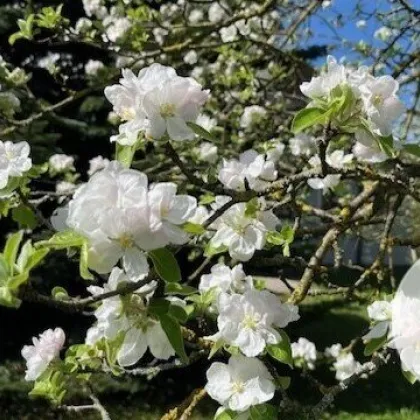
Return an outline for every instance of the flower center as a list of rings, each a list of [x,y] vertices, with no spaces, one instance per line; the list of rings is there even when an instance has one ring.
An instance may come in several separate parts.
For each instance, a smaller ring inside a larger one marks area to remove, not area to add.
[[[382,105],[384,100],[382,96],[379,94],[378,94],[374,96],[372,101],[373,103],[376,107]]]
[[[134,240],[132,236],[128,234],[122,234],[118,239],[118,241],[122,248],[125,249],[130,248],[134,246]]]
[[[162,117],[162,118],[166,119],[167,118],[174,117],[176,108],[174,104],[167,103],[160,105],[160,113]]]
[[[139,296],[134,294],[123,299],[123,313],[131,322],[133,326],[138,329],[146,330],[149,324],[149,320],[146,315],[147,309],[142,298]]]
[[[232,392],[235,393],[241,393],[245,391],[245,387],[243,382],[237,381],[236,381],[232,383]]]
[[[120,115],[121,119],[127,121],[133,119],[135,116],[135,111],[130,107],[126,107],[125,109],[124,107],[120,113]]]
[[[256,315],[246,314],[242,322],[242,324],[245,328],[252,329],[252,330],[256,329],[258,322],[258,318]]]

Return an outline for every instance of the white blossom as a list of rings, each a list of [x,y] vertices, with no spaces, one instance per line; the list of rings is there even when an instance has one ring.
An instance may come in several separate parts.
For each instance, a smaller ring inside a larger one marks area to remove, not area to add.
[[[56,184],[56,191],[58,194],[67,195],[71,194],[72,193],[76,190],[76,185],[73,183],[66,181],[61,181]]]
[[[105,158],[99,155],[89,160],[89,166],[88,175],[91,176],[96,172],[105,168],[110,162],[107,158]]]
[[[375,31],[374,33],[374,37],[377,39],[385,42],[386,41],[393,35],[393,30],[385,26],[383,26]]]
[[[235,25],[231,25],[227,27],[222,27],[220,30],[220,35],[223,42],[226,43],[235,41],[236,40],[238,31],[236,26]]]
[[[193,65],[198,62],[198,57],[197,53],[193,50],[190,50],[189,52],[184,55],[183,60],[186,64]]]
[[[292,154],[296,156],[304,155],[305,156],[311,156],[316,150],[316,141],[315,137],[308,135],[304,133],[300,133],[293,138],[289,140],[289,146]]]
[[[358,20],[356,23],[356,27],[359,28],[364,28],[368,25],[367,24],[366,20]]]
[[[165,246],[170,243],[177,244],[185,243],[189,236],[178,225],[185,223],[194,213],[196,205],[195,198],[176,194],[176,186],[171,183],[155,184],[149,191],[147,177],[142,173],[135,170],[123,168],[118,162],[111,162],[105,169],[94,174],[85,185],[79,188],[69,205],[69,216],[67,222],[70,227],[89,239],[89,267],[101,273],[110,272],[121,257],[127,273],[132,277],[143,278],[148,272],[148,266],[145,254],[140,250],[150,250]]]
[[[198,150],[198,155],[200,160],[211,163],[215,163],[217,161],[218,157],[218,147],[213,144],[209,142],[202,142],[199,147]]]
[[[365,130],[358,130],[355,134],[356,142],[353,147],[352,151],[355,158],[358,160],[371,163],[380,163],[388,159],[387,154],[381,150],[378,143],[372,134]]]
[[[275,389],[274,380],[268,370],[262,362],[256,358],[249,358],[239,355],[230,357],[228,364],[217,362],[213,363],[207,372],[207,383],[205,388],[211,398],[215,400],[225,407],[238,412],[242,412],[254,405],[261,404],[272,399],[274,395]]]
[[[209,210],[205,207],[205,206],[201,205],[197,206],[196,210],[193,216],[188,219],[188,222],[201,225],[209,218],[210,214]]]
[[[76,33],[81,33],[85,32],[91,28],[92,26],[92,22],[90,19],[83,17],[79,19],[78,19],[76,23],[75,28]]]
[[[269,148],[266,154],[267,158],[268,161],[272,161],[273,163],[277,163],[280,159],[283,154],[285,149],[285,145],[282,143],[273,144],[273,145],[274,146]]]
[[[39,59],[37,63],[38,67],[43,68],[47,70],[51,73],[53,73],[55,68],[56,63],[57,63],[60,58],[60,54],[56,53],[53,53],[49,52],[47,56],[44,57]]]
[[[232,268],[220,263],[213,266],[210,274],[206,274],[201,276],[199,287],[200,292],[205,292],[211,289],[216,292],[216,296],[222,292],[233,292],[240,293],[253,288],[253,280],[251,276],[248,276],[244,273],[242,264],[238,264]]]
[[[131,27],[132,23],[128,18],[124,17],[119,17],[110,15],[106,17],[103,21],[105,28],[105,36],[103,38],[105,42],[108,41],[115,42],[124,36]]]
[[[117,296],[104,300],[94,314],[98,321],[96,326],[89,330],[87,336],[87,342],[93,343],[102,337],[109,339],[114,339],[120,331],[124,333],[124,338],[117,354],[117,361],[122,367],[131,366],[138,362],[149,349],[154,357],[166,360],[175,354],[174,350],[161,326],[160,322],[150,317],[147,313],[147,302],[157,285],[156,281],[152,281],[124,298]],[[136,280],[128,276],[120,269],[116,267],[112,271],[104,288],[91,285],[88,289],[94,296],[106,292],[116,290],[120,284]]]
[[[345,82],[346,82],[346,70],[344,65],[338,64],[335,58],[331,56],[328,56],[327,61],[327,70],[319,76],[312,78],[310,82],[305,82],[301,84],[300,89],[304,95],[312,99],[324,97],[328,97],[333,89],[337,86]]]
[[[209,8],[208,13],[209,22],[216,23],[223,19],[226,15],[226,6],[222,7],[218,2],[213,2]]]
[[[189,17],[189,22],[195,24],[203,20],[203,11],[202,11],[199,9],[194,9],[190,12]]]
[[[257,218],[246,216],[246,203],[237,203],[232,206],[219,218],[216,233],[212,238],[210,243],[213,247],[218,248],[222,246],[227,246],[231,257],[240,261],[247,261],[252,258],[256,250],[261,250],[265,244],[267,232],[275,230],[277,224],[279,224],[279,220],[275,217],[271,211],[260,211]]]
[[[303,337],[300,337],[297,342],[291,343],[292,355],[293,359],[297,359],[301,361],[310,369],[314,369],[315,365],[314,365],[317,359],[317,354],[315,344]]]
[[[217,120],[208,116],[205,114],[200,114],[197,118],[195,122],[196,122],[196,124],[208,131],[212,131],[217,125]]]
[[[361,364],[355,360],[352,353],[342,353],[337,359],[333,366],[336,371],[336,379],[341,382],[349,378],[358,372],[361,368]]]
[[[271,344],[276,344],[281,341],[281,337],[276,328],[284,328],[291,322],[299,319],[298,310],[295,306],[281,302],[278,297],[266,290],[261,291],[249,289],[242,294],[229,294],[222,292],[219,295],[217,301],[217,311],[219,315],[217,319],[218,329],[218,333],[208,338],[216,341],[221,340],[226,343],[238,347],[245,356],[252,357],[261,354],[264,350],[266,345]]]
[[[320,189],[324,191],[324,192],[332,189],[339,184],[341,178],[341,174],[329,174],[324,177],[317,177],[309,179],[307,182],[310,187],[314,189]],[[353,158],[353,154],[346,154],[341,150],[337,150],[326,156],[326,163],[333,168],[338,169],[344,168],[347,164],[351,162]],[[310,165],[314,168],[321,168],[321,160],[317,154],[309,159]]]
[[[250,127],[253,122],[266,116],[267,112],[266,109],[258,105],[251,105],[253,106],[249,106],[245,107],[242,115],[240,121],[240,125],[242,128],[246,128]]]
[[[0,190],[6,187],[10,177],[20,177],[32,167],[32,162],[29,157],[30,149],[29,144],[26,142],[13,143],[9,141],[4,142],[0,141]]]
[[[221,169],[219,171],[218,178],[228,189],[243,191],[245,190],[245,180],[246,180],[250,188],[256,191],[261,191],[268,187],[277,177],[277,173],[274,162],[266,159],[264,155],[259,154],[255,151],[251,149],[240,154],[239,159],[223,160]]]
[[[125,144],[134,144],[139,131],[145,131],[147,136],[157,140],[167,133],[171,139],[176,140],[194,139],[195,135],[192,129],[188,127],[187,122],[196,120],[203,104],[208,99],[208,91],[203,91],[201,85],[191,78],[177,76],[174,69],[158,64],[154,64],[141,70],[137,77],[129,70],[123,70],[123,77],[118,84],[105,88],[105,95],[114,106],[114,110],[126,123],[120,126],[120,133],[122,138],[126,137],[135,140]]]
[[[55,330],[49,329],[45,331],[37,338],[35,337],[32,339],[33,345],[25,345],[22,350],[22,355],[26,360],[27,367],[25,379],[27,381],[35,381],[44,373],[52,361],[58,357],[60,352],[64,345],[65,339],[65,332],[60,328],[56,328]]]
[[[89,76],[96,76],[98,72],[99,71],[105,67],[103,63],[101,61],[97,60],[90,60],[86,63],[85,68],[85,73]]]
[[[392,124],[394,120],[401,116],[404,111],[404,106],[397,96],[396,94],[399,88],[399,83],[390,76],[382,76],[368,80],[364,85],[360,87],[365,110],[370,119],[374,125],[379,131],[381,135],[386,136],[391,134],[392,130]]]
[[[336,343],[325,349],[324,353],[327,357],[331,357],[337,359],[341,353],[343,349],[341,344],[340,343]]]
[[[74,170],[74,158],[71,156],[64,154],[54,154],[49,158],[49,162],[50,168],[54,169],[57,172],[62,172]]]

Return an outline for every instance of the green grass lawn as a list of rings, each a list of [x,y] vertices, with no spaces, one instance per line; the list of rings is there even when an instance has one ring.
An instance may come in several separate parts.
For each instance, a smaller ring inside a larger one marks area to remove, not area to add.
[[[335,405],[325,419],[348,420],[420,420],[420,388],[417,384],[412,386],[402,377],[397,357],[393,357],[390,364],[384,367],[371,380],[361,380],[355,385],[336,399]],[[104,378],[98,381],[96,388],[101,400],[109,411],[113,420],[155,420],[172,407],[180,403],[193,387],[203,385],[205,380],[205,364],[194,366],[194,371],[189,373],[189,377],[179,370],[176,376],[161,376],[148,383],[142,377],[126,380],[112,380]],[[353,337],[360,334],[367,325],[367,321],[363,306],[355,302],[350,304],[344,302],[339,298],[308,299],[302,311],[302,321],[289,330],[291,337],[305,336],[316,342],[318,350],[322,351],[325,347],[339,341],[345,344]],[[77,419],[92,420],[100,418],[96,413],[83,412],[83,414],[67,413],[62,410],[54,410],[44,401],[31,401],[26,397],[29,386],[22,381],[23,366],[15,363],[6,368],[0,368],[0,419],[11,420]],[[293,372],[290,394],[309,403],[319,400],[320,395],[306,383],[299,378],[298,372]],[[212,419],[216,408],[214,403],[207,398],[199,406],[193,420]],[[314,374],[327,384],[334,384],[334,373],[320,367]],[[363,363],[362,346],[356,348],[356,358]],[[195,383],[187,387],[193,377]]]

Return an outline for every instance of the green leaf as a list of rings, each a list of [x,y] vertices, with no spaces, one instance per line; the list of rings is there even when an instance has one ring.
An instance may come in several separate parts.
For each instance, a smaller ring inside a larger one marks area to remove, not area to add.
[[[153,315],[159,317],[168,313],[170,307],[170,303],[168,300],[161,298],[153,298],[150,302],[148,306],[148,312]]]
[[[214,195],[210,193],[208,193],[201,196],[199,202],[200,205],[205,205],[210,204],[216,201],[214,200],[216,199]]]
[[[2,287],[0,287],[0,305],[7,307],[14,308],[19,308],[21,301],[13,295],[13,294],[10,289],[6,286]]]
[[[182,278],[180,269],[177,260],[171,252],[165,248],[162,248],[147,252],[149,256],[152,259],[155,269],[160,278],[167,282],[180,282]]]
[[[409,371],[404,371],[402,368],[402,373],[403,375],[412,386],[415,382],[417,382],[417,378],[414,374]]]
[[[88,245],[87,241],[84,241],[82,245],[80,250],[79,269],[80,274],[83,279],[88,280],[92,280],[95,278],[94,277],[88,268]]]
[[[18,289],[22,284],[26,283],[29,277],[29,272],[24,272],[22,273],[17,275],[10,278],[7,284],[7,287],[11,290],[13,291]]]
[[[71,230],[66,230],[61,232],[56,233],[48,240],[40,241],[35,244],[36,247],[44,247],[58,249],[65,249],[71,247],[81,247],[85,241],[85,238],[79,234]]]
[[[211,245],[211,242],[208,242],[205,248],[204,252],[204,256],[207,257],[211,257],[218,254],[225,252],[229,249],[228,248],[227,246],[221,245],[221,246],[216,248]]]
[[[175,304],[171,304],[169,308],[168,314],[173,318],[174,318],[183,324],[188,320],[188,314],[184,308],[184,307]]]
[[[171,282],[172,283],[167,283],[165,286],[165,294],[176,294],[186,296],[194,294],[198,292],[199,291],[195,288],[191,286],[185,285],[183,285],[179,283]]]
[[[36,216],[34,212],[28,207],[22,204],[12,210],[12,219],[19,224],[19,227],[22,228],[34,229],[38,225],[38,221]]]
[[[254,218],[256,217],[257,213],[260,209],[260,205],[259,200],[257,197],[252,198],[254,199],[249,200],[246,204],[245,212],[245,216],[250,218]]]
[[[201,235],[207,232],[206,231],[206,230],[202,225],[194,223],[188,222],[187,222],[182,227],[184,231],[190,234],[197,235]]]
[[[42,249],[34,250],[34,248],[32,252],[29,256],[24,267],[24,271],[29,271],[38,265],[45,257],[48,253],[50,249],[44,248],[46,249]]]
[[[270,356],[279,361],[283,363],[288,364],[291,368],[293,365],[293,360],[290,342],[288,335],[281,329],[279,332],[281,336],[281,340],[278,344],[268,345],[266,348]]]
[[[235,412],[231,410],[225,409],[219,413],[214,419],[215,420],[236,420],[238,417],[238,413]]]
[[[9,266],[13,269],[14,264],[15,264],[20,244],[22,240],[23,235],[23,231],[19,231],[9,236],[6,242],[4,250],[4,257]]]
[[[293,120],[291,129],[294,134],[296,134],[300,132],[317,124],[322,124],[326,122],[328,118],[331,113],[331,110],[326,111],[318,108],[305,108],[296,114]]]
[[[185,351],[183,338],[181,328],[179,322],[175,319],[170,316],[165,314],[159,317],[161,325],[167,336],[169,341],[177,354],[180,358],[183,363],[188,363],[188,357]]]
[[[215,142],[217,141],[213,135],[206,130],[200,126],[193,122],[187,122],[187,125],[192,129],[194,133],[200,137],[205,139],[211,142]]]
[[[0,285],[2,285],[6,283],[9,277],[11,271],[9,266],[5,258],[1,253],[0,256]]]
[[[364,349],[364,354],[365,356],[369,356],[373,354],[374,352],[383,347],[383,346],[387,341],[387,337],[386,333],[383,337],[375,338],[367,342]]]
[[[395,152],[393,144],[393,136],[391,135],[389,136],[385,136],[387,137],[381,136],[375,137],[381,150],[390,157],[394,157]]]
[[[259,405],[251,406],[250,409],[250,420],[276,420],[278,412],[277,408],[272,405],[268,404],[261,404]]]
[[[418,157],[420,157],[420,145],[416,144],[407,144],[403,146],[404,151],[405,151],[409,153]]]
[[[129,169],[131,165],[134,157],[134,155],[137,149],[137,145],[135,144],[131,146],[125,146],[121,145],[118,143],[116,143],[116,160],[117,160],[125,167]]]
[[[280,376],[276,378],[276,381],[280,387],[284,390],[287,390],[289,387],[291,383],[291,378],[286,376]]]

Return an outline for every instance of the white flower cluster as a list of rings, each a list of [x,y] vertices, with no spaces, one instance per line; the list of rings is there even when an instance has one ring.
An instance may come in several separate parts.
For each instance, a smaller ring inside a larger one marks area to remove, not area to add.
[[[21,353],[23,357],[26,361],[27,367],[25,379],[27,381],[34,381],[40,377],[45,372],[52,361],[58,357],[60,352],[63,347],[65,340],[65,332],[60,328],[56,328],[55,330],[49,329],[45,331],[38,338],[34,337],[32,340],[34,345],[24,346]]]
[[[271,210],[264,210],[265,203],[260,199],[261,209],[257,211],[255,215],[251,215],[247,214],[247,203],[238,203],[233,205],[227,210],[223,214],[216,222],[216,225],[212,224],[217,230],[209,243],[213,248],[227,247],[231,257],[240,261],[247,261],[251,259],[256,250],[261,250],[265,246],[267,233],[271,231],[275,231],[280,222]]]
[[[317,353],[315,344],[303,337],[300,337],[297,342],[292,343],[291,346],[292,352],[292,356],[295,361],[298,365],[304,366],[311,370],[315,369],[315,363],[317,359]]]
[[[214,399],[221,404],[224,408],[232,410],[236,412],[244,412],[254,405],[261,404],[272,399],[275,392],[275,386],[273,377],[263,363],[256,358],[245,357],[240,355],[230,357],[228,364],[217,362],[212,364],[207,373],[207,383],[205,388],[210,397]]]
[[[323,190],[325,192],[333,188],[339,184],[341,178],[341,174],[329,174],[324,177],[319,177],[308,179],[307,183],[311,188]],[[344,168],[347,164],[351,162],[353,158],[353,154],[346,154],[341,150],[337,150],[326,156],[326,163],[331,167],[335,169],[340,169]],[[309,160],[309,164],[314,168],[321,168],[321,161],[319,155],[313,155]]]
[[[357,120],[361,117],[366,120],[369,130],[360,126],[356,132],[357,148],[353,151],[359,159],[370,161],[379,161],[385,157],[378,156],[379,151],[374,136],[389,136],[392,132],[392,123],[404,112],[404,106],[397,96],[399,85],[397,81],[390,76],[373,77],[365,66],[355,70],[338,63],[334,57],[329,56],[327,60],[327,70],[318,77],[313,77],[310,82],[304,82],[300,87],[303,94],[312,99],[315,107],[318,100],[325,100],[330,101],[339,88],[346,87],[350,88],[355,99],[355,104],[350,114],[345,116],[348,122],[353,117]]]
[[[74,158],[65,154],[53,154],[49,159],[49,164],[50,168],[57,172],[62,172],[71,171],[75,169],[74,166]]]
[[[123,145],[133,145],[136,141],[140,132],[144,132],[147,137],[160,140],[166,133],[173,140],[183,140],[192,139],[196,136],[187,123],[196,121],[202,106],[208,98],[209,92],[203,91],[201,85],[191,78],[178,76],[173,68],[155,63],[148,67],[141,70],[137,76],[129,69],[122,70],[122,77],[119,84],[105,88],[105,95],[112,104],[115,111],[124,122],[119,128],[119,135],[111,137],[111,141],[116,141]]]
[[[6,187],[10,177],[20,177],[32,167],[32,162],[29,157],[30,149],[29,144],[26,142],[13,143],[9,141],[4,142],[0,141],[0,190]]]
[[[392,320],[390,336],[391,341],[390,345],[398,350],[400,357],[403,371],[411,372],[417,379],[420,379],[420,326],[419,322],[420,312],[420,299],[416,296],[411,296],[400,290],[392,301]]]
[[[89,267],[101,273],[109,273],[121,257],[125,269],[131,278],[138,279],[148,274],[148,264],[144,251],[160,248],[170,244],[184,244],[188,239],[188,235],[180,227],[194,214],[197,200],[189,195],[176,195],[177,186],[172,183],[158,183],[149,187],[147,176],[136,170],[123,168],[118,162],[112,161],[101,171],[94,174],[87,183],[79,188],[69,204],[68,226],[89,239]]]
[[[117,354],[117,361],[122,367],[134,365],[141,359],[148,349],[154,357],[166,360],[175,354],[174,350],[161,326],[160,322],[149,315],[147,309],[148,300],[152,295],[157,284],[155,280],[136,290],[136,292],[123,297],[119,295],[103,300],[95,313],[97,324],[89,329],[86,338],[86,344],[93,345],[102,338],[109,340],[115,339],[119,333],[124,333],[124,338]],[[112,271],[107,282],[104,287],[91,286],[87,289],[94,295],[116,290],[120,284],[131,282],[135,280],[116,266]]]
[[[222,263],[213,266],[210,273],[201,277],[199,288],[201,292],[213,291],[216,299],[215,310],[218,315],[217,320],[218,332],[212,336],[206,338],[215,342],[237,347],[241,353],[230,358],[228,364],[218,363],[213,363],[207,373],[207,382],[206,389],[210,396],[221,404],[224,409],[228,409],[243,413],[253,405],[257,405],[269,400],[273,397],[275,389],[273,379],[264,364],[255,357],[263,353],[267,345],[276,345],[283,339],[278,330],[299,319],[298,308],[290,304],[282,303],[279,298],[266,290],[258,290],[254,288],[252,277],[245,274],[240,264],[231,269]]]
[[[363,337],[364,341],[367,341],[378,338],[383,337],[387,334],[390,327],[391,322],[392,310],[392,304],[387,301],[376,301],[369,305],[367,309],[369,317],[371,320],[373,325],[369,332]]]
[[[336,379],[341,382],[349,378],[358,372],[359,372],[362,366],[358,361],[356,361],[352,353],[347,351],[344,351],[341,344],[338,343],[326,348],[324,352],[325,356],[334,359],[333,368],[336,373]]]
[[[239,160],[235,159],[223,159],[222,165],[219,171],[218,178],[223,185],[232,190],[245,191],[247,185],[252,189],[256,191],[262,191],[269,187],[271,182],[275,181],[277,177],[277,171],[275,168],[275,163],[264,155],[260,154],[254,150],[248,150],[240,154]]]

